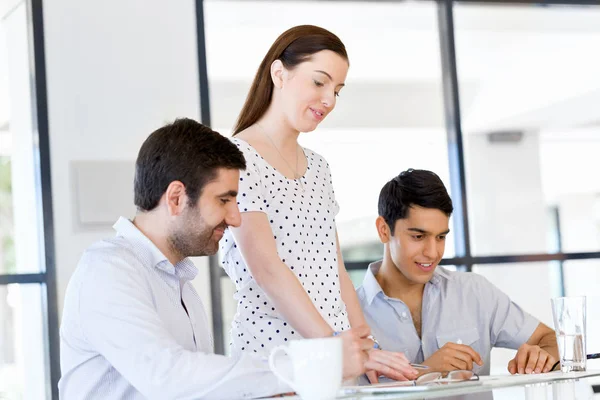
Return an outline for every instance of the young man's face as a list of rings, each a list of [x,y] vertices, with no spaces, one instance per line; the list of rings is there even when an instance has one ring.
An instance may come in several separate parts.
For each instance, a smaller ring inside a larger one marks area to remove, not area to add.
[[[196,204],[192,207],[188,204],[180,216],[170,236],[171,245],[184,257],[214,255],[218,249],[218,244],[228,226],[240,226],[241,218],[236,199],[239,182],[239,169],[218,169],[216,178],[205,185]]]
[[[416,206],[411,206],[408,213],[407,218],[397,220],[394,229],[394,235],[390,237],[388,244],[392,261],[401,273],[412,283],[424,284],[430,280],[444,253],[446,236],[449,232],[449,217],[438,209],[433,209]]]

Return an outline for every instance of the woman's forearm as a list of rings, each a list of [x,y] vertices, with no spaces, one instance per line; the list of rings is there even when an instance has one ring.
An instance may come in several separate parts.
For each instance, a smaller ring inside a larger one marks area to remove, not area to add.
[[[344,303],[345,303],[348,314],[350,324],[353,328],[364,325],[367,325],[361,306],[353,284],[344,264],[338,237],[336,231],[336,242],[340,283],[341,296]]]

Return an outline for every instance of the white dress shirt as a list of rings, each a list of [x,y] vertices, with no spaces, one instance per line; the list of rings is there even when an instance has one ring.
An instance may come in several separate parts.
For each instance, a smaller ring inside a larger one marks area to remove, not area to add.
[[[197,269],[189,259],[185,259],[173,266],[154,244],[128,220],[122,217],[114,225],[117,237],[94,244],[83,255],[67,289],[60,332],[61,344],[61,378],[58,385],[61,399],[199,399],[254,398],[289,391],[269,370],[267,361],[260,358],[244,355],[236,359],[213,354],[213,344],[202,302],[190,282],[197,275]]]

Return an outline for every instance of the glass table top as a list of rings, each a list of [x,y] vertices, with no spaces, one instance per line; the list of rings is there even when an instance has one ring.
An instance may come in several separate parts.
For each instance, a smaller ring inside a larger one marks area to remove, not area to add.
[[[560,371],[536,375],[494,376],[484,376],[478,381],[459,383],[444,385],[419,387],[413,386],[395,388],[382,386],[347,387],[343,388],[338,399],[358,399],[362,400],[371,399],[436,399],[459,400],[545,400],[568,400],[572,399],[581,400],[595,399],[594,395],[593,386],[600,384],[600,370],[593,371],[564,373]]]

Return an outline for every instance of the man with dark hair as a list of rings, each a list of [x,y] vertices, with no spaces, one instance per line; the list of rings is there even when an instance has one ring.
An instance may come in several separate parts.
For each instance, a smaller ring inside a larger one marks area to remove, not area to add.
[[[452,202],[441,179],[432,171],[408,169],[389,182],[381,189],[376,226],[379,237],[384,246],[384,259],[370,265],[358,294],[366,319],[381,347],[386,350],[402,352],[414,363],[420,363],[430,367],[423,372],[462,370],[471,370],[479,374],[488,375],[490,371],[490,352],[493,347],[518,349],[516,356],[508,364],[509,373],[538,373],[550,371],[558,357],[555,332],[522,309],[482,276],[473,273],[453,272],[437,266],[443,257],[446,236],[449,232],[449,219],[453,209]]]
[[[213,354],[213,345],[207,319],[201,300],[190,282],[199,272],[188,257],[216,254],[220,240],[228,226],[239,227],[241,219],[236,200],[241,171],[246,165],[243,155],[227,138],[192,120],[180,119],[153,132],[142,145],[136,162],[135,187],[135,203],[139,211],[132,221],[122,217],[115,223],[116,237],[93,244],[83,255],[67,289],[60,332],[62,377],[59,383],[60,399],[135,399],[244,398],[266,396],[289,391],[270,371],[266,362],[248,355],[235,359]],[[359,349],[359,336],[352,332],[343,336],[346,376],[355,376],[363,372],[365,355]]]

